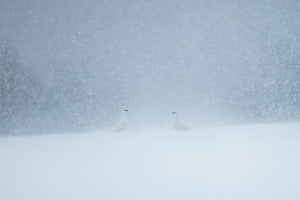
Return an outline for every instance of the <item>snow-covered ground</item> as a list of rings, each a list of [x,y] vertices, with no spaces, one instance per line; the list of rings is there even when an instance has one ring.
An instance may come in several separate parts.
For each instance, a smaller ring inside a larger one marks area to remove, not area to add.
[[[0,200],[63,200],[90,199],[105,200],[116,199],[121,200],[128,199],[133,200],[156,199],[202,199],[243,200],[248,199],[263,200],[270,199],[295,200],[300,198],[300,123],[287,123],[285,124],[275,124],[243,126],[203,127],[187,132],[178,133],[170,129],[136,130],[129,130],[123,134],[118,134],[107,131],[98,131],[81,134],[56,134],[32,136],[0,136]]]

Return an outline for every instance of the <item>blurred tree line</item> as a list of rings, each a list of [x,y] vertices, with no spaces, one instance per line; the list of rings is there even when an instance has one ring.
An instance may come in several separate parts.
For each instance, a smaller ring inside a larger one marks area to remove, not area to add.
[[[29,75],[31,75],[27,68],[19,62],[19,58],[17,52],[13,47],[6,44],[1,44],[0,49],[0,115],[1,131],[3,132],[8,130],[12,127],[21,127],[22,125],[23,117],[28,117],[26,110],[30,109],[31,102],[35,100],[32,91],[36,88],[35,79]]]
[[[258,61],[254,64],[243,65],[242,71],[239,71],[236,77],[225,81],[221,91],[219,93],[222,97],[222,104],[227,112],[233,113],[233,119],[245,122],[272,122],[281,121],[300,120],[300,60],[299,53],[294,51],[296,49],[290,45],[294,44],[286,42],[282,43],[278,41],[265,48],[260,53]]]
[[[88,128],[97,128],[106,126],[105,122],[110,122],[112,113],[106,110],[114,110],[119,108],[112,104],[114,99],[119,97],[112,94],[105,84],[99,86],[94,88],[89,88],[85,82],[89,79],[88,74],[68,68],[55,68],[54,73],[48,75],[54,77],[52,84],[48,85],[40,74],[33,70],[32,66],[28,66],[21,63],[18,52],[13,46],[6,44],[0,44],[0,134],[16,133],[55,132],[86,130]],[[114,87],[119,88],[116,84]]]
[[[21,63],[16,49],[12,45],[0,44],[0,130],[1,134],[35,132],[52,132],[79,131],[91,128],[109,127],[111,123],[117,116],[120,109],[120,104],[125,103],[124,96],[129,99],[133,98],[135,91],[128,95],[126,91],[118,81],[119,74],[114,74],[114,71],[107,72],[103,71],[100,76],[93,76],[93,73],[72,66],[68,67],[55,67],[52,75],[53,79],[52,84],[46,84],[42,77],[34,71],[32,67]],[[261,61],[254,66],[247,64],[241,69],[234,71],[238,74],[230,72],[215,73],[215,81],[200,79],[208,89],[208,97],[215,109],[220,111],[232,121],[245,123],[262,122],[271,122],[300,119],[300,61],[296,54],[287,52],[285,47],[280,45],[269,49],[268,53],[262,56]],[[216,72],[211,69],[211,73]]]

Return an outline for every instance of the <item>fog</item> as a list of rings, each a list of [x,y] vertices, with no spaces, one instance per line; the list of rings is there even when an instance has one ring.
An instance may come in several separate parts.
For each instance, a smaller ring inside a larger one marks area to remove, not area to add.
[[[61,199],[131,199],[220,199],[299,200],[300,166],[299,153],[300,107],[300,0],[219,0],[134,0],[130,1],[120,0],[51,0],[47,1],[33,0],[0,0],[0,199],[10,200]]]
[[[82,1],[34,1],[11,0],[0,2],[0,31],[2,59],[1,119],[2,133],[29,133],[79,131],[110,128],[118,118],[120,109],[128,108],[132,127],[141,128],[169,126],[172,120],[171,112],[176,111],[193,126],[212,124],[226,124],[294,121],[300,119],[300,63],[300,23],[299,0],[281,1],[274,0],[258,1],[140,1],[98,1],[94,0]]]

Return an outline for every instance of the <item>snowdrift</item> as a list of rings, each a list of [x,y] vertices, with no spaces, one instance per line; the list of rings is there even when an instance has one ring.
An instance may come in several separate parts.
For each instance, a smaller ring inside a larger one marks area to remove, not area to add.
[[[239,200],[252,199],[284,199],[295,200],[300,198],[300,156],[300,123],[288,123],[286,124],[277,124],[238,126],[206,127],[195,129],[189,132],[179,133],[171,129],[131,130],[121,134],[105,131],[98,131],[80,134],[76,134],[29,136],[12,136],[0,137],[0,199],[7,200],[30,200],[41,199],[45,200],[86,199],[131,199],[164,199],[235,199]]]

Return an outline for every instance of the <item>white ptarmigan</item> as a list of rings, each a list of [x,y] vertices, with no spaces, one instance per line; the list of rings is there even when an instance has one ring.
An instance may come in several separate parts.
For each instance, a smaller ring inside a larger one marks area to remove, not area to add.
[[[179,120],[178,115],[176,112],[172,112],[173,115],[175,115],[174,128],[176,131],[186,131],[190,130],[183,122]]]
[[[121,111],[121,115],[119,121],[114,124],[116,125],[114,125],[112,130],[115,132],[122,132],[126,131],[128,127],[126,119],[126,115],[124,114],[129,110],[125,109]]]

